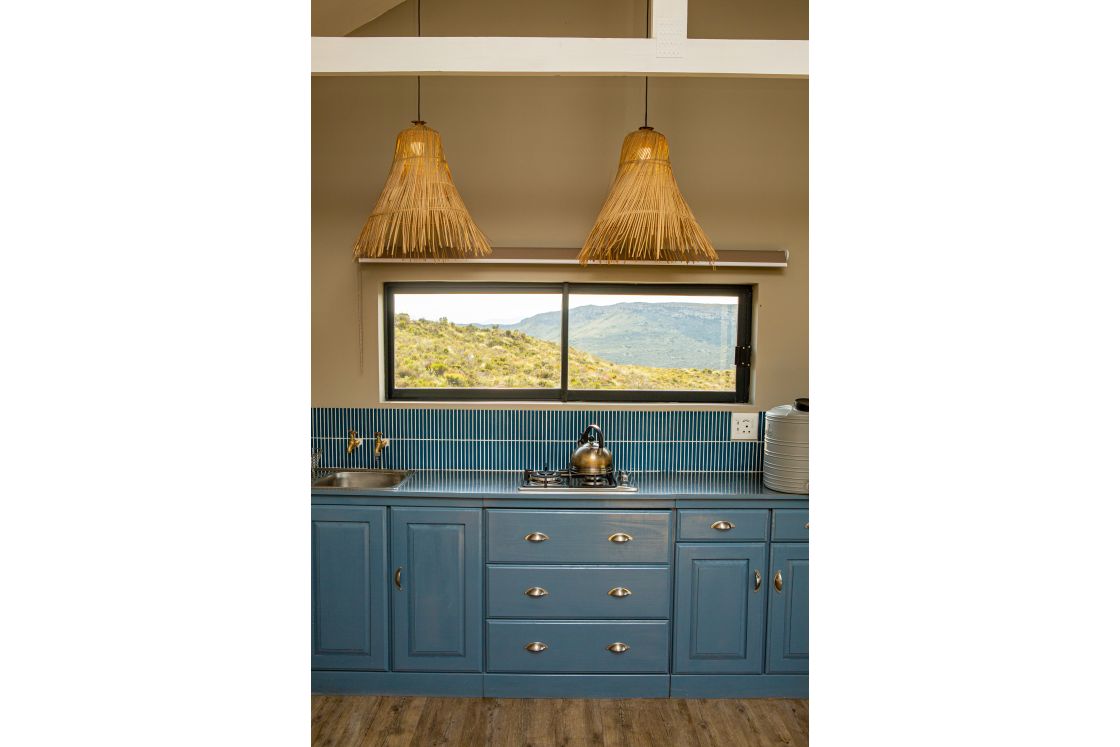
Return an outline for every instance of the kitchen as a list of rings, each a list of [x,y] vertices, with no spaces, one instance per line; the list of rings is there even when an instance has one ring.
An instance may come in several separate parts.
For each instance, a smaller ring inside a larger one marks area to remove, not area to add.
[[[819,4],[777,0],[313,0],[310,4],[59,2],[7,7],[4,185],[5,500],[5,736],[10,744],[231,745],[799,745],[950,745],[1115,743],[1111,674],[1120,664],[1112,575],[1119,507],[1107,468],[1115,462],[1117,236],[1116,8],[1075,0],[1060,7],[986,2]]]
[[[353,729],[378,728],[376,705],[353,706],[357,697],[456,698],[426,705],[418,735],[446,708],[477,708],[523,698],[546,719],[551,701],[698,702],[719,699],[767,713],[732,720],[742,739],[765,739],[770,719],[793,744],[807,743],[809,674],[808,325],[808,76],[333,75],[323,71],[312,78],[312,643],[313,741],[356,739]],[[350,34],[350,38],[501,36],[646,37],[647,3],[479,4],[407,0]],[[682,237],[697,226],[701,240],[679,239],[631,262],[583,258],[612,197],[641,138],[664,150],[670,186],[686,203]],[[385,227],[415,159],[435,151],[447,160],[453,213],[466,216],[458,248],[405,248],[415,210],[402,205],[395,241]],[[668,9],[686,11],[690,37],[804,39],[807,5],[761,15],[731,3],[698,3]],[[347,706],[363,716],[344,723],[334,715]]]

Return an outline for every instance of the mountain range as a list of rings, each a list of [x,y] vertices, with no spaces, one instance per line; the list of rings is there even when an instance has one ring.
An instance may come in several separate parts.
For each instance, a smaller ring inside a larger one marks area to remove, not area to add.
[[[569,347],[616,363],[648,366],[699,369],[729,369],[733,367],[733,352],[736,341],[737,307],[733,304],[725,304],[624,302],[605,306],[580,306],[569,309]],[[560,312],[547,312],[532,316],[512,324],[498,325],[503,329],[513,329],[543,340],[560,342]]]

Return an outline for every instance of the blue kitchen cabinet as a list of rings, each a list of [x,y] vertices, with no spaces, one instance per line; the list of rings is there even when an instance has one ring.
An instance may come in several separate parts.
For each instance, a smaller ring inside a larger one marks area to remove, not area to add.
[[[684,674],[761,674],[763,667],[767,568],[765,543],[706,543],[678,543],[674,616],[674,645],[673,672]]]
[[[393,508],[391,512],[393,640],[393,671],[480,672],[482,667],[482,601],[481,510],[465,508]]]
[[[312,506],[312,687],[315,692],[515,697],[806,697],[808,690],[808,511],[805,500],[762,506],[752,502],[690,501],[679,507],[653,502],[640,506],[623,500],[601,504],[522,499],[494,507],[461,499],[403,506],[388,497],[332,497]]]
[[[809,673],[809,564],[808,543],[791,543],[771,544],[767,668],[767,672],[788,674]]]
[[[387,670],[388,582],[386,571],[386,509],[382,507],[312,506],[312,569],[312,669]]]

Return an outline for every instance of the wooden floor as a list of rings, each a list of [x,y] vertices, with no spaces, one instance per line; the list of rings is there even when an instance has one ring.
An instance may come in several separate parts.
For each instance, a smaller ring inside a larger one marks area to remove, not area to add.
[[[591,745],[641,747],[682,747],[686,745],[766,747],[773,745],[808,745],[808,700],[775,699],[703,699],[559,700],[350,696],[323,696],[312,696],[312,744],[318,747],[437,745],[492,747],[506,746],[534,747]]]

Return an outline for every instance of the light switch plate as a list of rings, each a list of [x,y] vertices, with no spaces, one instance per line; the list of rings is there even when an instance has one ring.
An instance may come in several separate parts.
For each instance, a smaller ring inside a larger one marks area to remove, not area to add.
[[[759,417],[758,413],[742,412],[733,412],[731,415],[731,441],[755,441],[759,439],[758,430]]]

